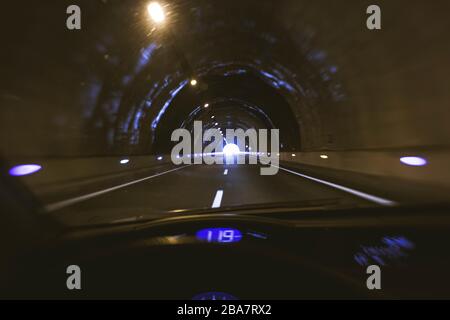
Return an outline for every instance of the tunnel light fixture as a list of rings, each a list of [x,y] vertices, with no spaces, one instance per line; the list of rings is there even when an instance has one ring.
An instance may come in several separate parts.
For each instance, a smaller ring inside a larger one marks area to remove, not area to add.
[[[424,166],[427,164],[427,160],[421,157],[415,156],[409,156],[405,157],[401,157],[400,160],[403,164],[411,166]]]
[[[214,119],[215,118],[214,114],[212,117],[211,115],[211,119]]]
[[[296,154],[294,153],[293,152],[292,157],[296,157]]]
[[[192,86],[196,86],[198,83],[196,79],[191,79],[190,83],[191,85]]]
[[[23,176],[32,174],[37,172],[41,170],[42,168],[42,166],[35,164],[25,164],[23,165],[18,165],[13,167],[9,170],[9,174],[12,176]]]
[[[163,157],[162,156],[158,156],[157,159],[159,161],[163,160]]]
[[[228,145],[227,143],[223,149],[223,152],[226,157],[228,157],[236,155],[240,153],[240,149],[239,148],[236,144],[230,143]]]
[[[205,106],[203,107],[208,108],[209,106],[209,104],[207,103],[203,105]]]
[[[329,158],[328,155],[323,154],[319,156],[321,157],[319,158],[324,159],[328,159]]]
[[[152,3],[148,4],[147,9],[149,15],[154,22],[159,24],[163,22],[165,19],[165,14],[163,9],[161,5],[157,2],[150,2]]]
[[[125,165],[123,164],[127,164],[131,161],[128,159],[122,159],[121,161],[120,159],[120,164]]]

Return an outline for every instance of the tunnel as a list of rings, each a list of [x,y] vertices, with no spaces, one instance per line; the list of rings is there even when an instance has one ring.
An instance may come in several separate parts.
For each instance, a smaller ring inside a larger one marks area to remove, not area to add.
[[[21,213],[7,218],[9,223],[30,236],[32,225],[43,222],[74,227],[128,222],[202,210],[265,208],[293,206],[355,208],[447,204],[450,185],[450,149],[449,102],[450,42],[444,39],[449,30],[449,1],[434,0],[432,5],[424,5],[424,1],[314,0],[163,0],[47,0],[28,2],[7,2],[0,22],[2,37],[2,84],[0,90],[0,159],[4,194],[0,198],[5,211],[18,209]],[[235,152],[259,159],[271,155],[276,163],[257,163],[277,168],[276,175],[264,178],[256,168],[225,163],[218,166],[196,165],[195,159],[204,157],[203,151],[190,151],[182,167],[174,161],[174,132],[181,129],[193,135],[198,121],[203,129],[234,130],[279,132],[278,148],[259,153],[247,145]],[[371,29],[368,25],[373,5],[381,10],[381,28]],[[75,11],[79,24],[76,28],[69,28]],[[4,227],[6,233],[15,238],[14,228]],[[150,3],[158,5],[158,17],[150,8]],[[11,195],[17,191],[21,195],[17,200]],[[37,211],[39,219],[28,214]]]
[[[80,30],[69,30],[60,24],[67,18],[66,1],[31,4],[24,13],[18,5],[9,5],[10,15],[3,20],[5,35],[8,50],[2,52],[4,83],[1,96],[1,148],[12,166],[19,162],[62,159],[104,159],[108,157],[167,157],[174,145],[170,135],[178,128],[193,129],[194,121],[202,121],[204,128],[239,129],[280,129],[280,159],[331,170],[339,176],[345,172],[387,178],[404,182],[410,180],[440,189],[448,186],[447,174],[439,170],[439,164],[446,161],[450,131],[446,122],[448,91],[446,80],[448,44],[439,40],[446,12],[445,2],[438,2],[432,7],[424,9],[420,3],[382,1],[384,30],[369,30],[366,26],[368,1],[349,1],[344,4],[325,1],[168,1],[161,4],[166,16],[162,24],[152,21],[147,12],[148,1],[78,1],[82,16]],[[64,182],[57,169],[53,174],[50,164],[48,177],[29,179],[32,186]],[[433,158],[426,168],[411,168],[398,161],[404,157]],[[419,20],[428,22],[426,29],[417,24]],[[65,180],[86,177],[81,174]],[[95,175],[91,167],[86,174]]]
[[[445,65],[438,68],[448,50],[447,43],[431,41],[439,37],[440,19],[431,19],[436,15],[445,15],[446,11],[437,9],[441,2],[427,11],[412,9],[407,18],[396,24],[405,7],[405,2],[385,3],[387,14],[382,18],[387,27],[396,26],[395,32],[372,32],[365,27],[367,1],[352,1],[345,4],[322,1],[265,1],[175,1],[166,3],[168,18],[162,27],[153,26],[145,12],[146,1],[91,1],[79,4],[86,10],[81,31],[72,31],[57,27],[65,17],[66,2],[56,5],[51,2],[33,5],[19,17],[17,8],[12,8],[9,22],[18,32],[5,35],[19,54],[5,57],[4,77],[12,79],[14,74],[24,72],[4,87],[2,97],[2,144],[4,152],[16,156],[40,155],[44,156],[135,155],[163,152],[167,134],[174,127],[179,127],[189,119],[203,118],[207,111],[195,110],[209,103],[211,111],[217,108],[219,122],[233,127],[238,118],[251,124],[271,125],[281,129],[283,149],[287,151],[334,151],[442,147],[448,144],[449,133],[443,117],[448,90],[445,84]],[[17,122],[23,122],[28,129],[11,138],[5,133],[14,130]],[[426,30],[414,23],[420,19],[429,21]],[[189,82],[194,76],[199,84],[193,88]],[[41,23],[22,23],[24,19]],[[433,43],[434,47],[424,46],[425,42]]]
[[[168,155],[175,144],[171,139],[171,133],[178,128],[192,130],[194,121],[202,121],[204,128],[239,129],[280,129],[280,159],[337,171],[416,181],[433,187],[448,186],[447,175],[440,171],[438,165],[446,160],[450,133],[446,121],[448,94],[446,80],[448,44],[439,40],[446,12],[445,2],[438,2],[432,7],[424,9],[420,3],[382,1],[379,5],[385,8],[382,20],[387,30],[369,30],[366,26],[368,1],[349,1],[344,4],[325,1],[168,1],[161,4],[167,17],[161,25],[151,21],[147,11],[148,1],[79,1],[81,16],[81,30],[69,30],[60,24],[66,20],[66,1],[31,4],[26,12],[22,12],[19,5],[9,5],[11,14],[3,19],[5,35],[9,50],[2,50],[5,82],[1,96],[1,149],[12,164],[41,159],[101,159],[107,157],[134,157]],[[409,156],[433,159],[425,169],[417,170],[401,164],[398,159]],[[51,178],[30,178],[32,186],[64,181],[49,169]],[[420,20],[427,21],[426,29],[417,24]],[[408,16],[403,12],[408,5]]]

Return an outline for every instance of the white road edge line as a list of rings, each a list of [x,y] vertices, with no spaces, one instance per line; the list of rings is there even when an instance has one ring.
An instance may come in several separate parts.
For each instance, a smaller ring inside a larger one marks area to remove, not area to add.
[[[273,165],[273,166],[290,173],[308,179],[334,188],[354,195],[367,200],[381,205],[388,206],[393,206],[397,204],[396,202],[369,194],[353,189],[340,185],[326,181],[306,175],[297,172],[281,167]]]
[[[212,206],[212,208],[219,208],[221,205],[221,203],[223,195],[223,190],[218,190],[216,193]]]
[[[187,165],[182,167],[170,170],[140,179],[136,180],[123,184],[113,187],[102,190],[88,194],[73,198],[50,204],[46,205],[45,208],[46,211],[49,212],[55,211],[74,204],[80,202],[111,192],[120,189],[127,187],[131,185],[139,183],[159,176],[172,172],[191,166],[192,165]]]
[[[228,173],[228,169],[225,169],[224,171],[224,175],[227,175]]]

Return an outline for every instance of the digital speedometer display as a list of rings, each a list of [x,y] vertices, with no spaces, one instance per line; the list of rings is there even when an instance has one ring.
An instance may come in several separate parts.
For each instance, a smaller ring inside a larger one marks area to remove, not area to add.
[[[231,228],[209,228],[205,229],[199,230],[196,234],[197,239],[203,241],[214,243],[232,243],[239,242],[242,238],[242,234],[239,230]]]

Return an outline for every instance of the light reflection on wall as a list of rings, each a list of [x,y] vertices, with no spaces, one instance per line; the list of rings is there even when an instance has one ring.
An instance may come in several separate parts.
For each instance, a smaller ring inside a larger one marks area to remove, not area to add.
[[[24,165],[18,165],[13,167],[9,170],[9,174],[13,176],[23,176],[32,174],[37,172],[41,170],[42,168],[42,166],[35,164],[26,164]]]
[[[141,51],[141,55],[134,69],[134,73],[135,75],[141,72],[150,61],[152,57],[152,56],[159,47],[156,43],[151,43],[150,45],[145,48],[144,47]]]
[[[423,166],[427,165],[427,160],[421,157],[413,156],[409,156],[407,157],[402,157],[400,158],[400,162],[406,165],[411,166]]]
[[[189,81],[188,80],[184,80],[174,89],[169,93],[169,97],[166,101],[163,106],[160,110],[158,114],[152,122],[152,126],[151,124],[152,129],[156,129],[157,126],[162,117],[169,106],[178,93],[186,86]]]

